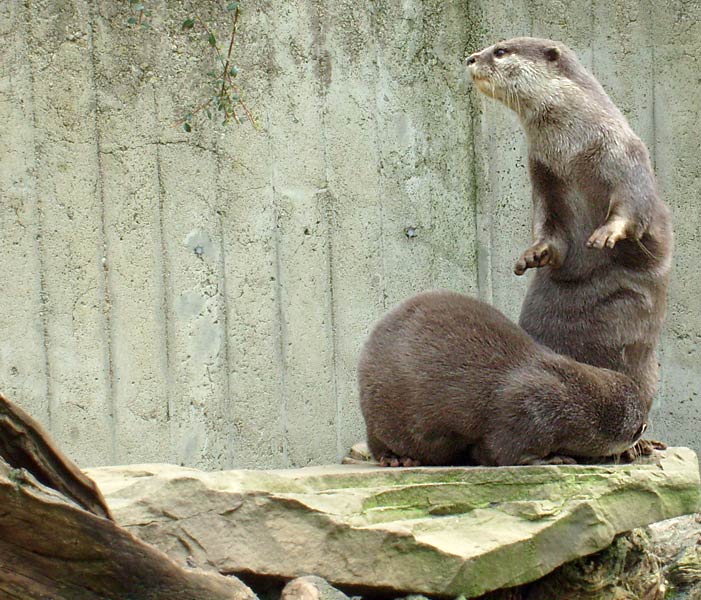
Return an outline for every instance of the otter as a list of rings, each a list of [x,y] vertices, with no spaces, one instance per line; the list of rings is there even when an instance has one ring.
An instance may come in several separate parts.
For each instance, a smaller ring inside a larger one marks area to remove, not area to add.
[[[480,301],[451,291],[423,292],[399,304],[377,323],[361,351],[358,370],[360,404],[367,431],[367,442],[373,457],[385,466],[442,465],[509,465],[575,463],[578,457],[603,457],[621,453],[636,444],[646,427],[647,405],[638,387],[629,377],[614,371],[579,363],[538,343],[496,309]]]
[[[666,295],[671,269],[673,242],[670,211],[658,195],[647,149],[598,82],[581,64],[573,51],[558,41],[532,38],[517,38],[500,42],[470,56],[465,63],[478,90],[515,110],[526,133],[533,208],[533,243],[517,260],[514,270],[518,276],[533,268],[537,270],[526,293],[519,320],[521,327],[542,344],[577,361],[622,372],[638,383],[649,409],[658,386],[658,366],[655,352],[666,310]]]

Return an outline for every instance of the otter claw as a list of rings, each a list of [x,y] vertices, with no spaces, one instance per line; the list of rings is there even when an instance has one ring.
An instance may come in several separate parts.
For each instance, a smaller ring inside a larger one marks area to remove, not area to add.
[[[418,461],[409,457],[386,456],[382,456],[379,461],[380,466],[387,467],[415,467],[420,466],[421,463]]]
[[[649,444],[650,448],[656,450],[666,450],[668,447],[666,443],[660,441],[654,440],[641,440],[641,442]]]
[[[576,460],[570,456],[558,455],[554,455],[543,458],[535,459],[528,462],[528,464],[535,465],[567,465],[578,464]]]
[[[649,456],[653,454],[655,450],[664,450],[668,447],[664,442],[653,440],[641,439],[632,447],[620,454],[617,458],[622,462],[629,463],[635,461],[635,459],[641,456]]]

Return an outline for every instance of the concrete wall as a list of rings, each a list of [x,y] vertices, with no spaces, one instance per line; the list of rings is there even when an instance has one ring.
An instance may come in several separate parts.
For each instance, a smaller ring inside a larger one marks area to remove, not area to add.
[[[171,124],[207,95],[203,85],[211,65],[204,39],[178,31],[189,3],[147,0],[151,30],[128,28],[128,2],[11,0],[0,5],[0,147],[2,251],[0,255],[0,389],[34,414],[81,465],[165,461],[209,468],[287,466],[336,461],[363,433],[354,380],[358,350],[372,323],[397,300],[427,288],[446,287],[481,296],[516,318],[527,280],[511,275],[512,263],[528,241],[530,213],[523,134],[507,109],[474,94],[460,60],[469,52],[500,38],[524,33],[561,39],[580,52],[651,149],[662,193],[676,214],[677,252],[668,323],[661,352],[663,379],[653,433],[672,443],[699,446],[701,366],[701,292],[694,255],[701,238],[699,151],[701,7],[689,2],[490,2],[316,0],[245,2],[236,51],[244,91],[261,127],[203,124],[189,135]],[[228,26],[221,2],[197,2],[203,18],[224,36]]]

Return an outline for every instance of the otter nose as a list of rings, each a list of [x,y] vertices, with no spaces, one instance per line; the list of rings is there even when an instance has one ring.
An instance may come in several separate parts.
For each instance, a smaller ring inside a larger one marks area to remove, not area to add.
[[[466,66],[470,66],[472,64],[476,62],[476,56],[474,53],[467,58],[465,62]]]

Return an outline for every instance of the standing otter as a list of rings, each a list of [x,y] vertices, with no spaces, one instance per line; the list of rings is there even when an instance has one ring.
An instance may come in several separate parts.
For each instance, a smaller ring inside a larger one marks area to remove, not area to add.
[[[539,268],[530,284],[518,323],[538,341],[581,362],[622,372],[630,376],[639,386],[649,408],[658,385],[658,368],[655,353],[665,312],[673,244],[670,212],[657,193],[646,145],[637,137],[596,79],[587,72],[570,49],[556,41],[531,38],[518,38],[498,43],[472,55],[465,61],[478,90],[504,103],[518,114],[528,139],[529,168],[532,185],[534,243],[519,257],[514,270],[518,276],[530,268]]]
[[[621,373],[582,364],[543,347],[495,309],[479,301],[451,292],[426,292],[410,298],[388,313],[374,328],[361,353],[358,374],[361,409],[366,423],[368,444],[373,456],[383,464],[392,466],[472,464],[501,465],[576,462],[572,457],[600,457],[621,453],[636,443],[646,426],[647,406],[634,382]]]

